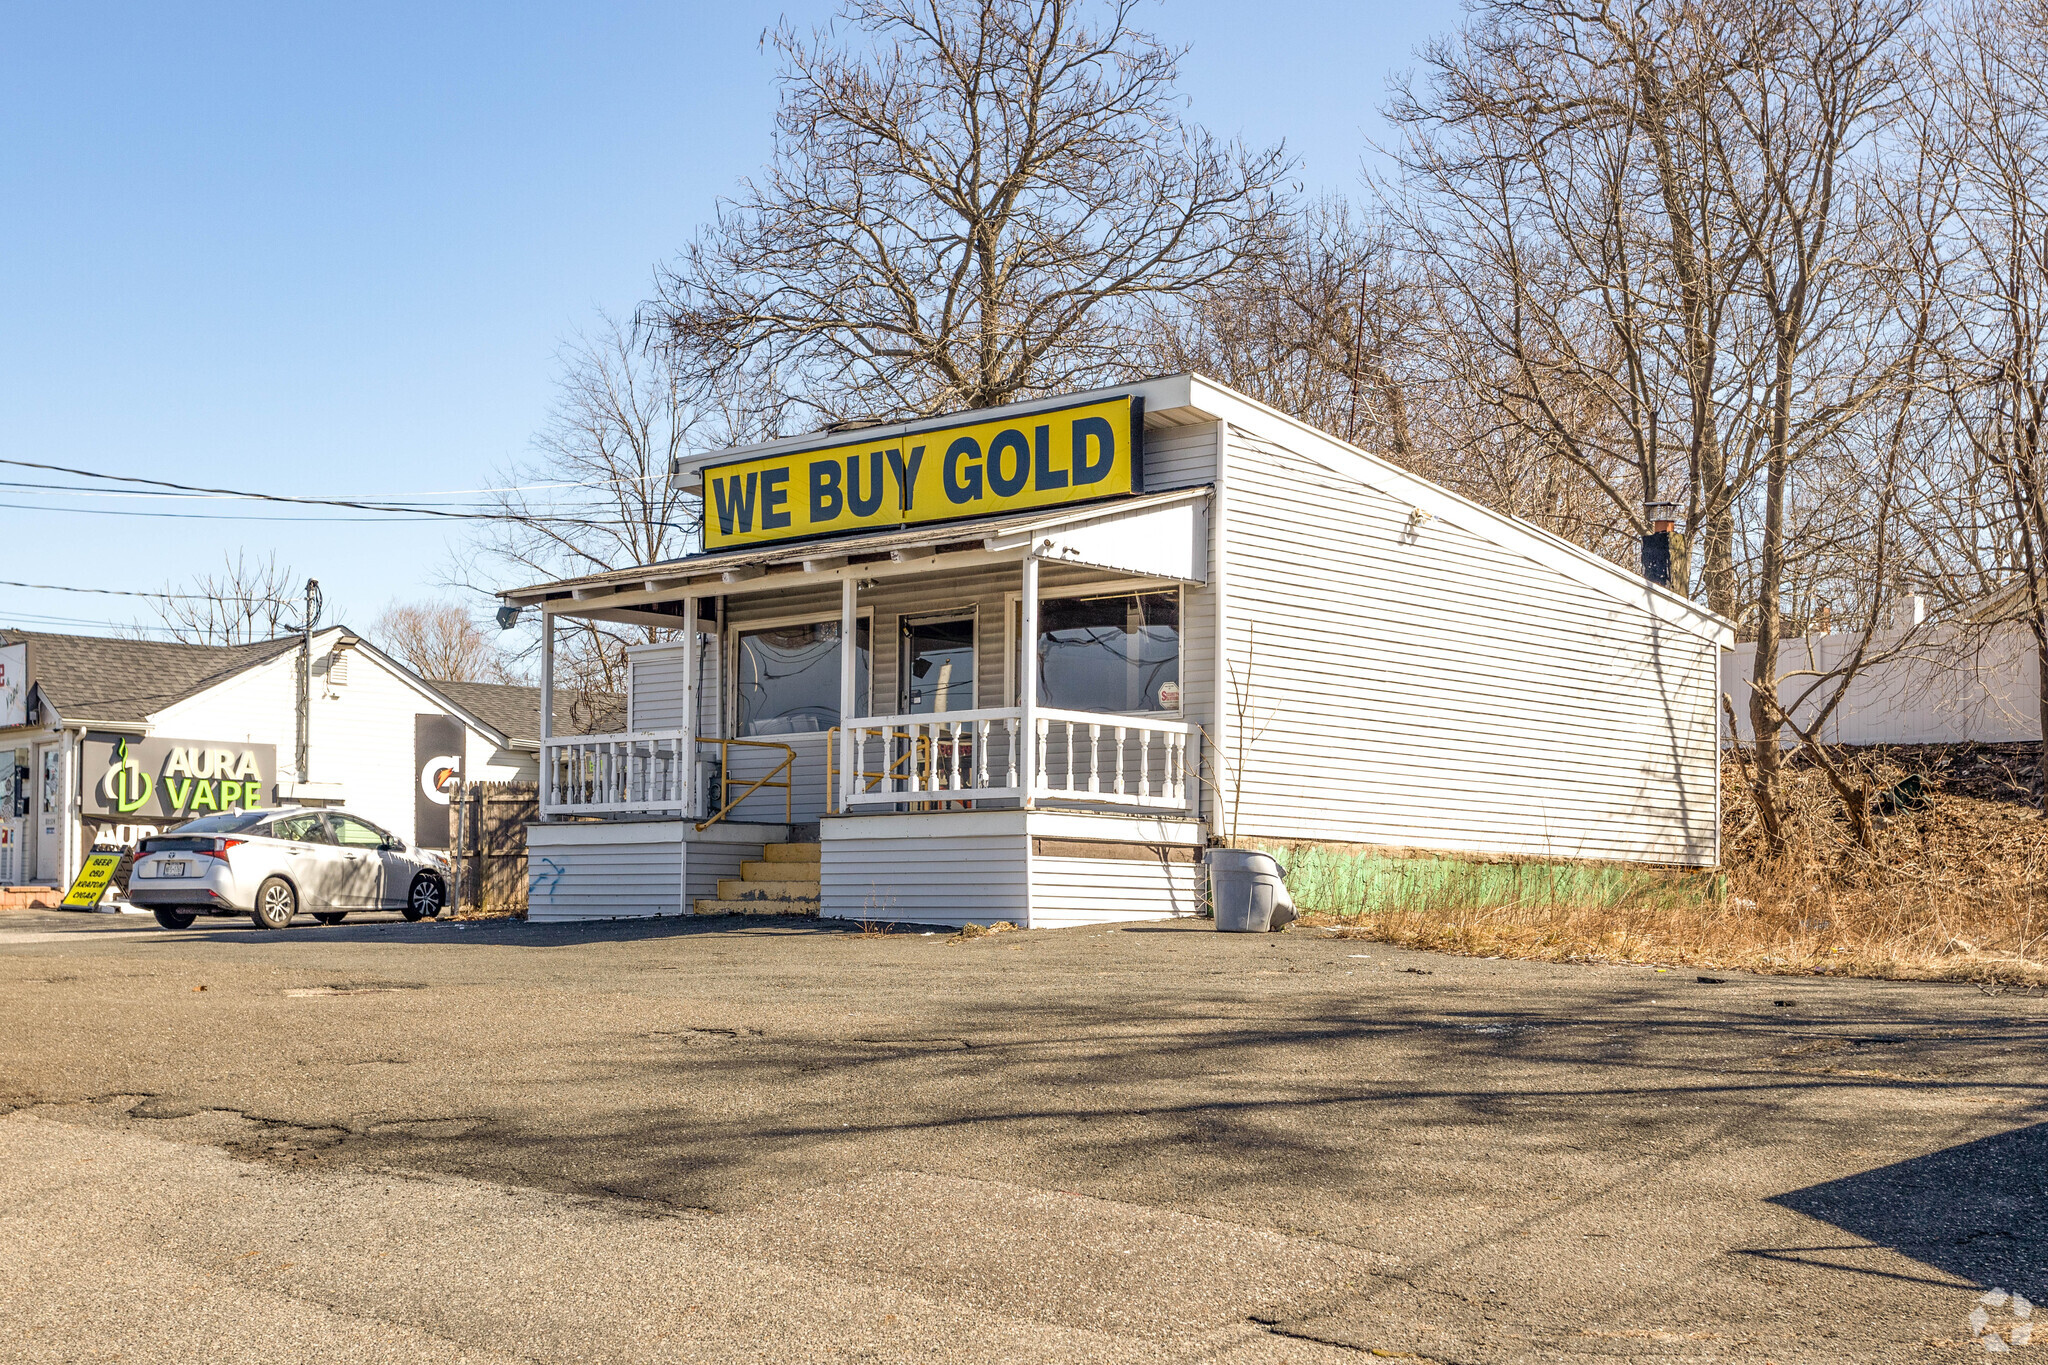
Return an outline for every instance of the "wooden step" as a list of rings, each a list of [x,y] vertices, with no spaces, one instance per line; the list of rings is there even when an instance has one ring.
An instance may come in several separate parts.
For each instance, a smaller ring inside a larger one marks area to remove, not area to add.
[[[791,843],[769,844],[764,847],[763,858],[769,862],[818,864],[821,860],[821,844],[814,843]]]
[[[699,915],[791,916],[816,918],[819,914],[819,903],[816,899],[799,900],[751,899],[745,900],[699,899],[694,902],[694,912]]]
[[[818,880],[798,881],[763,881],[740,878],[722,878],[717,881],[717,895],[720,900],[742,900],[817,901],[821,893],[821,884]]]
[[[815,864],[769,861],[744,861],[741,866],[742,879],[751,882],[807,882],[815,886],[821,879],[821,864]]]

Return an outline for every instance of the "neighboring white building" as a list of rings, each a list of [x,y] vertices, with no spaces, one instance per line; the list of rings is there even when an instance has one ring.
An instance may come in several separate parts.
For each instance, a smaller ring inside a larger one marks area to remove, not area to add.
[[[536,688],[427,682],[343,627],[329,627],[313,634],[307,772],[297,770],[299,641],[296,636],[232,648],[0,630],[0,884],[66,884],[93,842],[122,844],[221,804],[341,803],[373,822],[430,847],[445,847],[446,786],[454,775],[482,781],[535,780],[540,707]],[[133,778],[108,778],[108,768],[144,757]]]
[[[2008,623],[1981,629],[1924,626],[1874,632],[1865,651],[1866,663],[1816,737],[1822,743],[1852,745],[2039,742],[2041,735],[2039,660],[2031,633],[2022,623]],[[1803,635],[1781,643],[1778,656],[1779,699],[1802,724],[1810,724],[1840,685],[1825,675],[1847,665],[1864,639],[1860,632]],[[1722,688],[1736,713],[1739,743],[1754,740],[1749,710],[1756,645],[1743,642],[1723,658]],[[1780,735],[1787,747],[1799,741],[1788,729]]]
[[[683,560],[507,591],[505,603],[541,609],[546,666],[558,617],[671,627],[677,640],[634,651],[627,733],[545,740],[541,823],[530,828],[531,918],[643,915],[727,907],[803,855],[764,846],[814,838],[823,915],[937,923],[1006,919],[1035,927],[1191,913],[1201,902],[1200,848],[1211,841],[1314,840],[1410,849],[1705,866],[1719,860],[1718,661],[1733,629],[1689,600],[1545,532],[1469,501],[1211,381],[1182,374],[1082,395],[679,459],[673,476],[705,499],[708,550]]]

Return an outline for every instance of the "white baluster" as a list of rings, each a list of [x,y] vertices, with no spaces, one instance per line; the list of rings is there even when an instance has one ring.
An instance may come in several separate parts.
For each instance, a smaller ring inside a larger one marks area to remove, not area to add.
[[[1017,732],[1019,722],[1017,717],[1010,716],[1002,718],[1002,726],[1006,742],[1006,773],[1004,787],[1015,788],[1019,786]]]
[[[1035,790],[1049,785],[1045,777],[1048,770],[1047,745],[1050,723],[1046,718],[1038,718],[1036,725],[1036,739],[1031,787]],[[1069,773],[1071,779],[1071,761],[1069,761]]]
[[[986,788],[989,784],[989,763],[987,743],[989,728],[986,720],[976,720],[971,726],[974,747],[973,756],[975,783],[977,787]]]

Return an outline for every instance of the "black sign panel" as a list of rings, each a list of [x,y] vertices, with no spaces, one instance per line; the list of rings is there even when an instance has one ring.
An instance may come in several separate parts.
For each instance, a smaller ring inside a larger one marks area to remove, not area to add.
[[[89,732],[80,748],[82,811],[87,816],[115,816],[120,822],[167,823],[225,811],[268,808],[272,803],[276,782],[276,746],[242,742],[130,737]]]
[[[462,779],[465,728],[459,720],[445,715],[419,714],[415,716],[415,843],[423,848],[446,849],[450,847],[450,802]]]

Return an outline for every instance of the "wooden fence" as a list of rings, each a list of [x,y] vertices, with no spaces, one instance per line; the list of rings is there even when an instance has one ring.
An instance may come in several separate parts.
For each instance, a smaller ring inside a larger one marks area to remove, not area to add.
[[[452,803],[452,856],[455,866],[455,907],[458,914],[523,915],[527,904],[526,826],[539,816],[538,787],[535,783],[501,782],[474,782],[461,784]]]

